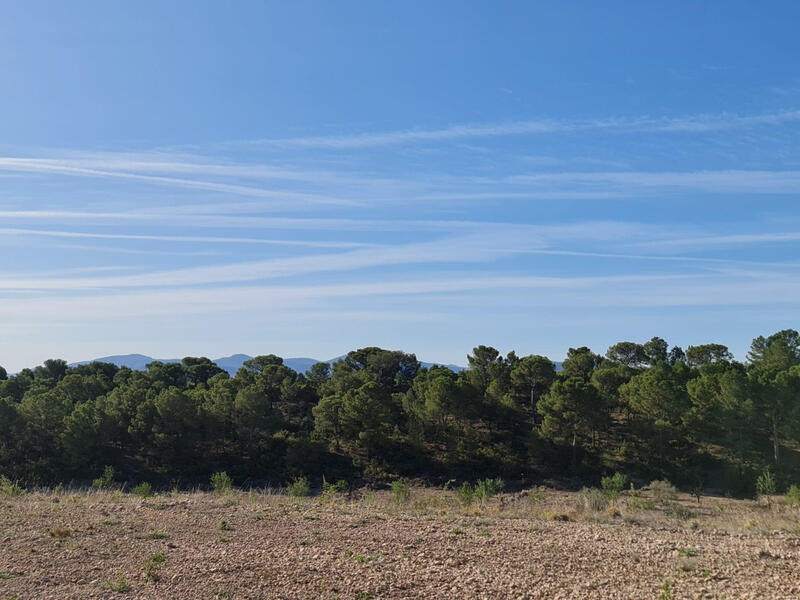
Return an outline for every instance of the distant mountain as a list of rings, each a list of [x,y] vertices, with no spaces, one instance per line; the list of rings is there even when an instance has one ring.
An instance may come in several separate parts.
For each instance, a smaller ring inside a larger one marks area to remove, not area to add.
[[[421,366],[429,369],[435,366],[441,366],[446,367],[450,369],[455,372],[460,372],[466,369],[464,367],[452,364],[446,364],[423,362],[421,360],[420,364]]]
[[[141,354],[130,354],[128,355],[118,355],[99,358],[89,361],[84,361],[70,364],[71,367],[81,365],[89,364],[93,362],[101,362],[114,364],[119,367],[127,367],[133,370],[145,370],[148,364],[157,360],[164,363],[180,363],[181,359],[157,359]],[[301,357],[284,359],[284,364],[299,373],[305,373],[315,364],[319,362],[325,362],[332,364],[341,360],[345,357],[341,356],[325,361],[320,361],[316,359]],[[241,367],[244,362],[254,357],[244,354],[236,354],[231,356],[214,359],[213,362],[233,376]],[[443,365],[457,372],[461,371],[465,368],[457,365]],[[429,368],[439,363],[420,362],[422,366]]]
[[[231,375],[235,375],[238,370],[240,369],[244,362],[251,359],[251,356],[244,354],[236,354],[231,356],[217,359],[214,362],[221,368],[226,371]]]
[[[84,361],[70,364],[67,366],[72,367],[89,364],[95,362],[110,363],[120,367],[127,367],[133,370],[145,370],[148,364],[157,360],[164,363],[177,363],[182,362],[178,359],[156,359],[145,355],[137,354],[131,354],[127,355],[118,355],[99,358],[88,361]]]
[[[313,365],[321,361],[311,358],[289,358],[284,360],[284,364],[299,373],[305,373],[310,370]]]

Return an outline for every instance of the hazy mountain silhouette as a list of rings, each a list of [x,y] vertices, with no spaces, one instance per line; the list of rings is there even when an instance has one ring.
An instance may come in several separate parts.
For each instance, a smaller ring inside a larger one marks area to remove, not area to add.
[[[98,358],[91,360],[69,364],[73,366],[88,364],[94,362],[101,362],[114,364],[120,367],[127,367],[133,370],[145,370],[147,364],[156,361],[167,363],[179,363],[182,359],[158,359],[140,354],[130,354],[126,355],[117,355]],[[344,355],[324,361],[306,357],[284,358],[284,365],[300,373],[305,373],[315,364],[319,362],[325,362],[332,364],[343,359]],[[244,354],[235,354],[230,356],[213,359],[214,363],[231,375],[235,375],[244,362],[254,357]],[[457,372],[465,369],[457,365],[444,365]],[[429,368],[437,363],[421,362],[421,365]]]

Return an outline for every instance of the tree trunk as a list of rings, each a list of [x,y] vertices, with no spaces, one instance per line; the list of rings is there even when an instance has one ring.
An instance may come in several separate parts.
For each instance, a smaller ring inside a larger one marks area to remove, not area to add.
[[[778,427],[778,423],[777,412],[773,410],[772,417],[772,428],[773,442],[774,460],[776,465],[780,464],[779,463],[779,446]]]
[[[577,447],[577,431],[573,429],[572,450],[572,461],[573,469],[576,465],[577,457],[576,453]]]

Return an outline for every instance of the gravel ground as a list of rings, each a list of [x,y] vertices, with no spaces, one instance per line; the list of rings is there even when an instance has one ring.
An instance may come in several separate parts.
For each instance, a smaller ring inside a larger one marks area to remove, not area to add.
[[[317,500],[239,492],[223,497],[202,493],[166,495],[144,500],[119,493],[39,494],[0,500],[0,600],[120,598],[174,599],[231,598],[339,599],[568,598],[800,598],[800,511],[784,505],[758,506],[754,502],[706,498],[699,507],[688,496],[677,501],[687,509],[677,520],[658,508],[631,510],[623,497],[609,512],[576,512],[574,495],[554,491],[496,497],[488,505],[461,509],[452,493],[414,489],[410,503],[397,507],[387,492],[370,493],[358,500],[339,499],[324,505]]]

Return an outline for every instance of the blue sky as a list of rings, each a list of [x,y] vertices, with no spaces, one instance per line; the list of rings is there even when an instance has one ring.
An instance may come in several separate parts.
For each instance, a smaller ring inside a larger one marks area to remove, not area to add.
[[[713,341],[727,344],[742,359],[752,336],[798,325],[800,217],[800,38],[796,34],[800,5],[791,2],[755,3],[305,2],[0,2],[0,363],[13,370],[56,356],[72,360],[133,351],[162,356],[274,353],[327,358],[367,344],[406,349],[426,360],[462,363],[476,343],[561,358],[570,346],[587,345],[600,352],[621,339],[644,341],[656,334],[682,346]]]

